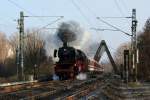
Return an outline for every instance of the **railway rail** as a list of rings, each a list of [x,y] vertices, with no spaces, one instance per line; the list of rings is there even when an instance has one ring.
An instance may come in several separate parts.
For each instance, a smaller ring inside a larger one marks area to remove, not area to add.
[[[7,89],[3,89],[6,91],[1,91],[0,96],[0,100],[37,100],[56,99],[64,99],[73,100],[81,98],[89,94],[90,92],[95,90],[103,84],[103,82],[101,77],[100,75],[95,78],[90,78],[86,80],[80,81],[82,80],[75,80],[57,81],[39,82],[30,83],[19,85],[7,87]]]

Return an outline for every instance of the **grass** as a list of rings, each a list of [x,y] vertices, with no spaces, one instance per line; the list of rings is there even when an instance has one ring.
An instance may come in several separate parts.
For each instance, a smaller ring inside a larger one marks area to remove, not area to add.
[[[128,86],[133,88],[137,87],[141,87],[143,85],[139,82],[130,82],[129,81]]]

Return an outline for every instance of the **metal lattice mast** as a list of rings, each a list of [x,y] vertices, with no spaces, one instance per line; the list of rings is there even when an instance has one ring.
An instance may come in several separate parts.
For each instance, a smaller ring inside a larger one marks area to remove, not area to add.
[[[18,73],[19,76],[19,78],[18,76],[19,80],[24,80],[24,36],[25,38],[24,33],[24,16],[23,12],[20,12],[20,18],[18,22],[20,23],[18,23],[19,25],[19,72],[18,70],[19,75]]]
[[[132,40],[131,38],[132,44],[131,48],[132,50],[132,61],[133,75],[134,76],[133,79],[135,81],[137,81],[137,58],[136,60],[137,56],[137,52],[136,54],[137,50],[137,43],[136,30],[137,24],[136,13],[136,9],[133,9],[132,12],[132,28],[131,26],[132,32]]]

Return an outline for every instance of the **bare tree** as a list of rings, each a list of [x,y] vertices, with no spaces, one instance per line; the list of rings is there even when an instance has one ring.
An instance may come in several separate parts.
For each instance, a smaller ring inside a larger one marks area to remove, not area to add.
[[[143,80],[143,79],[146,80],[150,81],[150,60],[149,62],[150,58],[150,17],[146,22],[143,30],[138,37],[138,41],[139,55],[140,53],[139,58],[140,63],[139,61],[138,71],[138,74],[139,78]]]
[[[129,50],[130,49],[130,45],[132,44],[129,43],[124,43],[120,45],[115,53],[115,60],[116,64],[119,68],[117,69],[121,70],[120,66],[121,66],[122,63],[123,65],[124,58],[123,60],[124,54],[124,50]]]
[[[4,33],[0,32],[0,63],[4,64],[6,59],[8,55],[8,53],[10,46],[8,41]]]
[[[27,69],[27,71],[31,71],[29,70],[32,69],[37,66],[40,66],[41,63],[44,62],[45,58],[46,59],[44,48],[44,42],[40,36],[40,32],[36,30],[27,30],[26,35],[27,33],[27,37],[25,39],[25,52],[24,50],[25,56],[25,65]]]
[[[9,39],[10,45],[12,46],[12,50],[14,53],[15,56],[16,54],[16,49],[19,43],[19,33],[14,33],[14,35],[13,33]]]
[[[13,60],[12,60],[14,53],[13,55],[12,47],[9,41],[5,35],[4,33],[0,32],[0,77],[8,77],[12,75],[13,73],[14,75],[14,69],[15,69],[13,65],[14,65],[13,62]]]

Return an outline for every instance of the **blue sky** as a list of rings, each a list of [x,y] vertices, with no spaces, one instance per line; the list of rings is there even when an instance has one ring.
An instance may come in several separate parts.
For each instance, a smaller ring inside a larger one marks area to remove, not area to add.
[[[43,16],[64,16],[64,18],[63,19],[47,27],[52,28],[57,27],[57,25],[61,22],[70,20],[74,20],[81,24],[87,32],[88,31],[91,35],[91,39],[92,37],[95,41],[99,41],[102,39],[106,40],[107,44],[109,44],[110,47],[112,52],[122,43],[127,41],[131,41],[129,37],[120,32],[112,31],[97,31],[89,29],[91,28],[111,28],[103,23],[96,19],[96,17],[124,17],[131,16],[131,14],[132,8],[136,8],[137,12],[138,27],[137,30],[142,30],[142,28],[147,18],[150,17],[150,13],[149,9],[150,9],[149,3],[150,5],[150,0],[1,0],[0,9],[1,16],[0,17],[0,31],[5,32],[9,37],[12,33],[19,31],[15,28],[17,27],[17,23],[15,20],[19,18],[19,13],[20,11],[24,11],[25,15],[34,16],[42,15]],[[57,19],[58,18],[25,18],[25,29],[30,28],[38,27],[42,27],[47,24]],[[116,26],[129,33],[130,33],[131,21],[130,19],[103,19],[106,21]],[[48,30],[51,31],[53,30]]]

